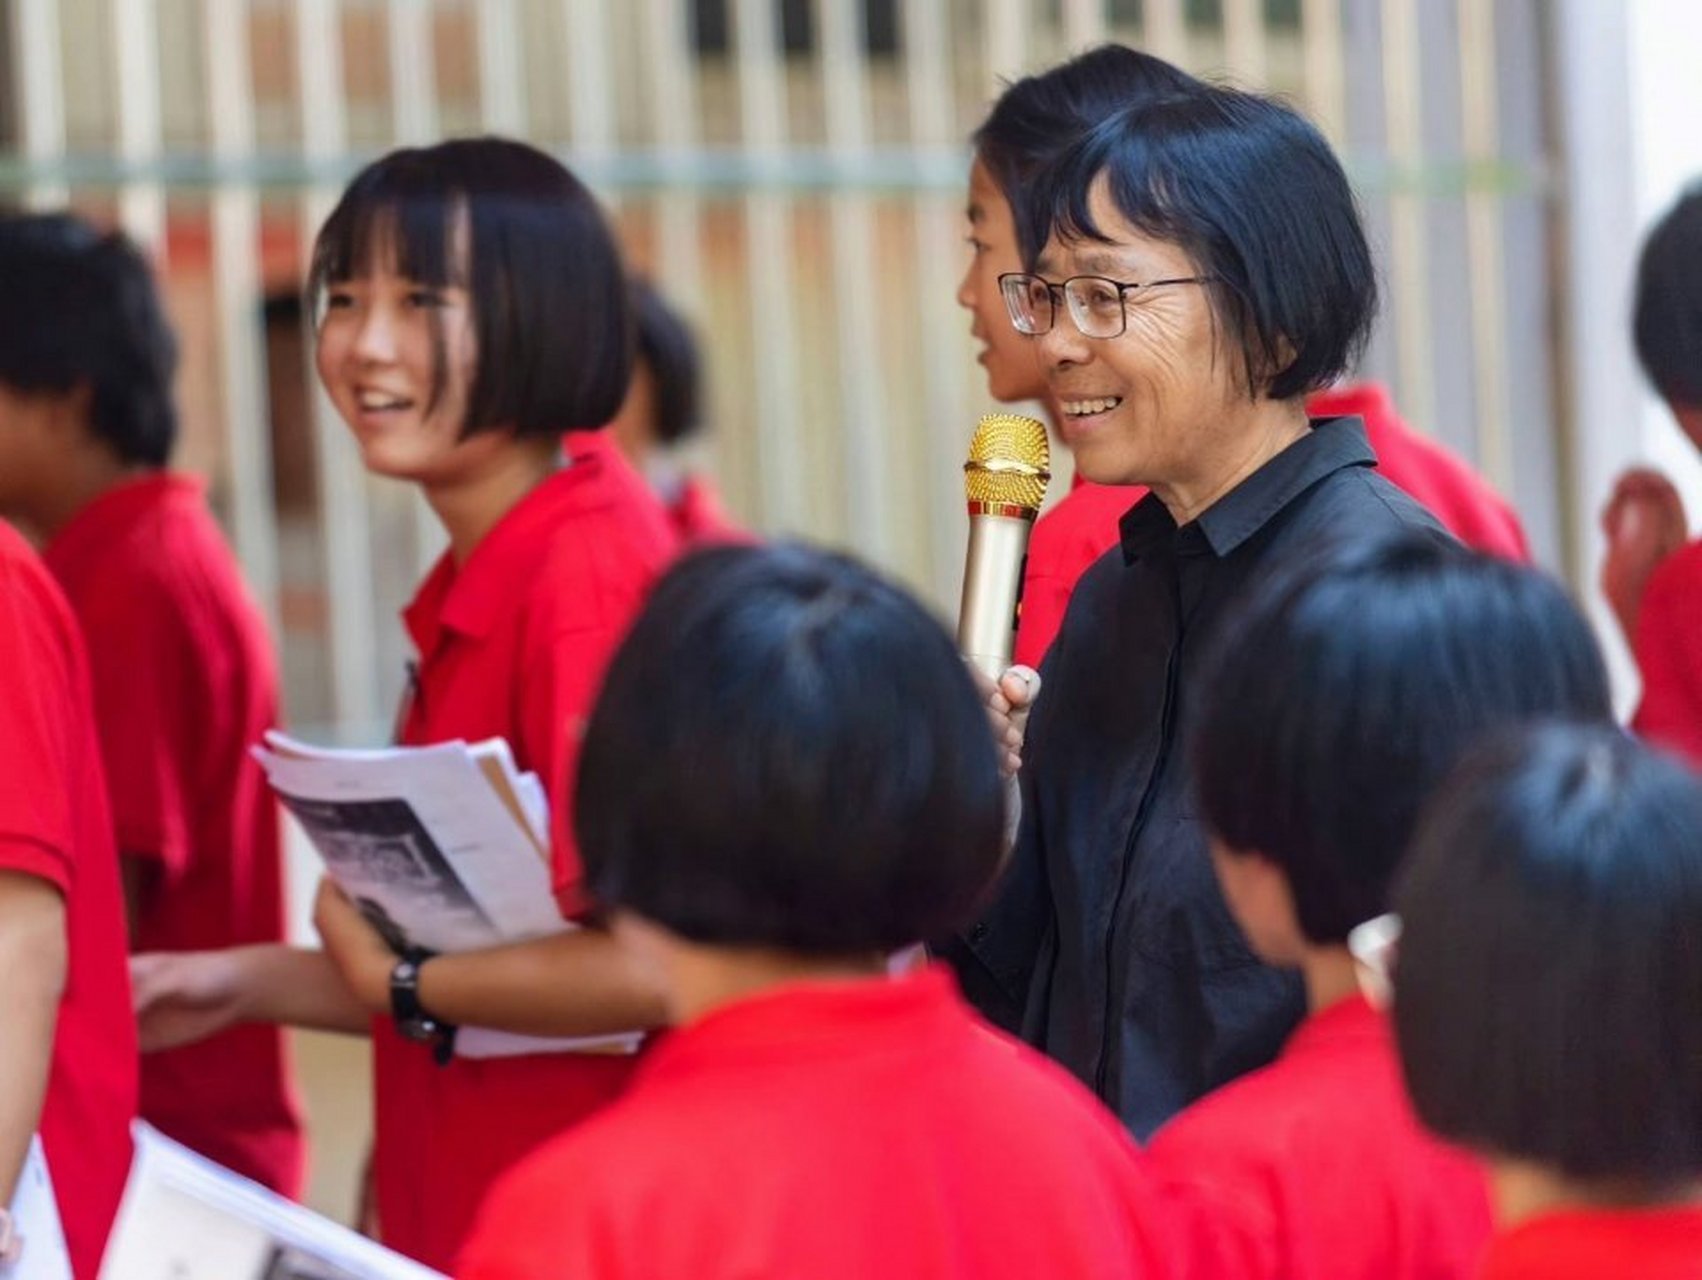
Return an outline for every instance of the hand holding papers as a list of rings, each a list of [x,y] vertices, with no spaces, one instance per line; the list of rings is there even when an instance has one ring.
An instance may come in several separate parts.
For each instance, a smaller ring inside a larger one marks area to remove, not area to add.
[[[469,746],[458,741],[426,747],[368,751],[331,750],[311,747],[274,731],[255,752],[280,800],[301,824],[336,884],[395,947],[413,944],[444,952],[466,951],[568,930],[555,907],[548,861],[548,804],[537,777],[517,770],[507,744],[497,739]],[[457,1038],[456,1053],[472,1058],[557,1050],[618,1052],[636,1049],[639,1035],[545,1041],[467,1026]]]
[[[103,1280],[443,1280],[439,1274],[307,1210],[187,1150],[139,1122],[133,1126],[137,1150],[100,1275]]]

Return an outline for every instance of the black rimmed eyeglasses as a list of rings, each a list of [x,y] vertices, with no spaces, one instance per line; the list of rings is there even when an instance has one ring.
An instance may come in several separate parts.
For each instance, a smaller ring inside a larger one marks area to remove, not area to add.
[[[1037,336],[1050,332],[1055,322],[1058,296],[1062,295],[1076,328],[1087,338],[1102,339],[1120,336],[1126,329],[1126,298],[1129,294],[1168,285],[1203,284],[1216,280],[1211,276],[1177,277],[1144,282],[1121,282],[1100,276],[1078,275],[1056,283],[1030,273],[1002,273],[997,279],[1013,326],[1024,335]]]

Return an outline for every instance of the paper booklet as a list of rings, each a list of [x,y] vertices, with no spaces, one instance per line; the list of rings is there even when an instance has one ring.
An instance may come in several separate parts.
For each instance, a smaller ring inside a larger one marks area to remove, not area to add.
[[[412,944],[443,952],[464,951],[571,930],[556,908],[550,875],[548,799],[536,775],[518,771],[507,743],[497,738],[469,746],[460,740],[415,749],[349,750],[314,747],[274,731],[253,751],[282,803],[297,818],[337,885],[396,947]],[[582,1038],[538,1038],[466,1026],[456,1036],[457,1055],[474,1058],[557,1051],[624,1053],[637,1050],[640,1033]]]
[[[445,1280],[437,1273],[192,1152],[139,1121],[132,1126],[136,1152],[101,1270],[99,1280]]]
[[[69,1256],[49,1170],[39,1136],[33,1136],[9,1207],[15,1228],[23,1243],[22,1255],[16,1265],[9,1267],[0,1264],[0,1275],[7,1280],[71,1280],[72,1274]]]

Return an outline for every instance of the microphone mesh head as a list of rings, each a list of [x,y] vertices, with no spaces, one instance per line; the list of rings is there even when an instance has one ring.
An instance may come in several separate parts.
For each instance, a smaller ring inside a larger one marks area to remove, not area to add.
[[[1050,477],[1048,437],[1044,425],[1034,418],[1009,414],[991,414],[981,417],[972,440],[968,459],[964,465],[966,498],[970,504],[993,504],[1021,508],[1032,518],[1040,509]]]

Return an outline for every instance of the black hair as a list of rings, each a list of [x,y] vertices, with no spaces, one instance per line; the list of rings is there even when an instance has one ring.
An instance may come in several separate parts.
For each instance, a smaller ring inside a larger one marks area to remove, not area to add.
[[[634,278],[632,289],[636,325],[637,361],[650,371],[654,394],[654,419],[652,426],[659,444],[676,444],[693,434],[700,424],[701,361],[698,346],[689,324],[646,279]]]
[[[1086,131],[1120,109],[1201,87],[1201,81],[1160,58],[1117,44],[1103,44],[1044,72],[1019,79],[1006,88],[971,139],[975,151],[1010,206],[1024,260],[1037,256],[1045,237],[1031,243],[1030,183],[1036,173]]]
[[[394,252],[397,273],[427,286],[465,285],[471,298],[478,357],[463,431],[509,428],[517,435],[546,435],[605,426],[617,413],[630,379],[633,339],[627,281],[617,243],[593,195],[571,172],[544,152],[518,141],[485,136],[393,151],[361,171],[351,182],[316,239],[307,289],[317,316],[326,288],[369,271],[377,254]],[[440,333],[431,402],[440,396],[447,379]]]
[[[1702,187],[1683,196],[1651,232],[1643,246],[1638,266],[1633,326],[1637,356],[1648,379],[1667,402],[1686,408],[1702,407]]]
[[[589,886],[603,907],[630,910],[700,944],[772,947],[812,954],[855,954],[940,936],[968,920],[996,871],[1002,851],[1003,791],[983,706],[948,635],[913,598],[845,556],[793,546],[717,548],[690,554],[663,577],[614,660],[586,731],[577,783],[576,831]]]
[[[1702,1177],[1702,819],[1702,781],[1680,764],[1640,745],[1614,728],[1553,725],[1500,736],[1469,756],[1429,805],[1395,895],[1403,926],[1394,973],[1393,1020],[1410,1094],[1420,1118],[1440,1135],[1486,1152],[1548,1165],[1570,1178],[1632,1183],[1653,1192]]]
[[[1190,93],[1123,109],[1090,130],[1036,177],[1023,244],[1041,245],[1051,236],[1112,242],[1090,213],[1090,193],[1103,175],[1113,204],[1133,229],[1184,250],[1201,275],[1209,276],[1213,315],[1240,352],[1248,393],[1285,401],[1329,385],[1353,364],[1364,345],[1378,304],[1375,271],[1352,190],[1332,150],[1314,126],[1291,108],[1268,97],[1203,84]]]
[[[86,386],[90,397],[90,428],[126,464],[158,468],[167,464],[176,439],[178,420],[172,393],[178,347],[147,261],[121,232],[102,232],[69,213],[0,215],[0,382],[21,392],[63,394]]]
[[[1221,635],[1200,679],[1191,747],[1198,802],[1207,825],[1233,850],[1261,853],[1281,868],[1290,885],[1301,930],[1316,945],[1340,945],[1353,927],[1386,910],[1390,882],[1427,795],[1477,738],[1501,725],[1550,716],[1608,719],[1612,711],[1605,670],[1589,626],[1556,582],[1537,571],[1474,552],[1433,533],[1414,531],[1319,553],[1254,593]]]

